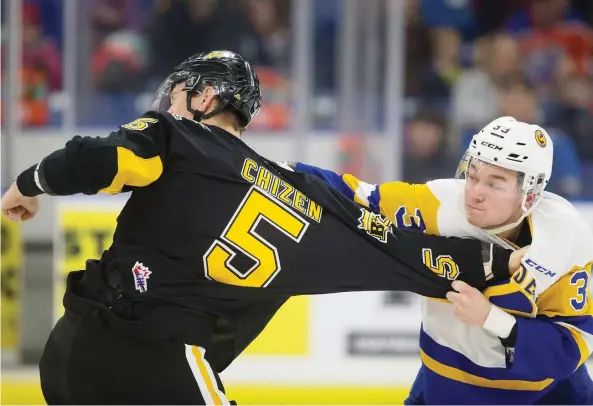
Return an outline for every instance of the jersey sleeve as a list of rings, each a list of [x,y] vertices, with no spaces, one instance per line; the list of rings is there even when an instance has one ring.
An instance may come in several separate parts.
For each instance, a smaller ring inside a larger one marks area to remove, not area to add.
[[[441,203],[427,184],[410,184],[403,182],[391,182],[380,184],[370,184],[363,181],[350,174],[339,175],[331,171],[298,162],[295,166],[295,170],[315,176],[327,183],[348,198],[368,208],[375,213],[380,213],[393,221],[399,229],[416,229],[434,235],[439,235],[437,215]]]
[[[516,317],[516,325],[514,335],[510,343],[503,342],[508,349],[507,354],[512,353],[512,357],[507,357],[507,364],[511,370],[533,379],[544,379],[548,378],[563,379],[569,376],[588,359],[593,349],[593,308],[589,299],[589,282],[591,271],[591,263],[586,267],[573,269],[553,285],[537,299],[539,310],[536,318]]]
[[[484,292],[485,297],[489,299],[491,303],[502,309],[508,313],[518,316],[530,318],[536,317],[538,309],[535,297],[535,291],[536,281],[526,269],[523,265],[510,279],[502,281],[495,282],[488,287]]]
[[[508,262],[511,251],[470,239],[435,236],[415,230],[400,229],[387,217],[356,204],[318,177],[298,171],[294,172],[278,166],[277,171],[294,186],[323,208],[324,220],[315,226],[316,245],[315,266],[298,266],[298,272],[280,272],[271,287],[275,289],[292,289],[284,293],[297,294],[328,293],[346,291],[378,290],[386,291],[391,290],[408,291],[429,297],[444,298],[454,280],[461,280],[481,290],[485,289],[487,277],[493,276],[497,280],[508,279]],[[324,249],[324,241],[330,242],[330,248]]]
[[[539,316],[533,319],[517,317],[517,325],[516,342],[507,354],[512,353],[512,358],[507,356],[507,362],[510,366],[510,370],[524,375],[530,379],[565,379],[587,360],[593,347],[593,318],[589,315],[581,317],[573,317],[549,319],[544,316]]]
[[[359,237],[343,238],[339,244],[332,245],[331,253],[319,252],[315,254],[316,267],[299,267],[298,271],[279,272],[277,277],[266,288],[262,294],[301,295],[361,291],[409,291],[423,296],[444,299],[447,293],[452,290],[451,283],[456,280],[461,280],[480,290],[485,289],[490,270],[496,279],[500,279],[508,275],[509,251],[498,247],[493,253],[485,256],[484,252],[490,253],[493,246],[476,240],[428,235],[415,230],[395,230],[395,236],[387,245],[386,250],[377,249],[377,246]],[[340,258],[339,266],[331,263],[336,257]]]
[[[101,192],[113,194],[136,187],[146,186],[156,181],[163,173],[163,163],[167,148],[167,132],[163,125],[163,117],[157,112],[149,112],[140,118],[119,128],[106,137],[86,137],[76,136],[66,143],[65,147],[50,154],[39,163],[24,171],[17,179],[19,190],[26,196],[33,196],[45,193],[50,195],[95,194]]]
[[[582,227],[582,223],[573,220],[571,214],[559,212],[548,216],[547,221],[540,221],[536,224],[529,223],[533,230],[533,241],[522,260],[522,266],[528,270],[536,282],[535,297],[541,295],[570,270],[574,264],[575,251],[580,245],[579,239],[591,233]],[[571,233],[557,233],[567,225],[565,224],[574,224]]]

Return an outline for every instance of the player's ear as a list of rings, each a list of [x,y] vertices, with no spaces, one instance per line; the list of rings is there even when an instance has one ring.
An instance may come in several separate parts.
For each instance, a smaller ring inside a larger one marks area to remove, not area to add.
[[[203,109],[199,109],[204,112],[208,112],[214,110],[217,106],[217,100],[216,98],[218,94],[215,89],[215,88],[210,86],[206,86],[202,92],[203,96]]]
[[[213,102],[216,95],[214,88],[207,86],[201,91],[195,93],[192,99],[192,108],[203,113],[205,113],[212,110],[215,105]]]
[[[532,205],[536,197],[536,194],[534,193],[531,193],[527,196],[526,200],[525,205],[528,209]]]

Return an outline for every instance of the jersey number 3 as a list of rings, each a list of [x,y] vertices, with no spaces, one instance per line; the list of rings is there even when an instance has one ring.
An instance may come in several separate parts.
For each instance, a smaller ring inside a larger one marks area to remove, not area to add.
[[[577,292],[576,297],[570,299],[570,304],[573,309],[577,311],[582,311],[587,303],[588,296],[589,292],[588,288],[589,274],[588,270],[582,270],[577,272],[572,275],[570,280],[570,284],[576,287]]]
[[[309,223],[282,204],[265,195],[262,191],[256,188],[251,188],[227,225],[220,238],[211,245],[203,258],[206,277],[222,283],[248,287],[266,287],[281,270],[281,261],[276,247],[257,233],[257,226],[262,220],[267,222],[296,243],[300,242],[308,227]],[[240,271],[231,264],[238,251],[253,259],[254,265],[246,271]]]

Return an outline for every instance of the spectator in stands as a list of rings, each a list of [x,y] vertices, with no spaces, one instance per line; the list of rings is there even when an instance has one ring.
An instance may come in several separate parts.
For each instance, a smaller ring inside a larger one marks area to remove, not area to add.
[[[405,64],[404,83],[406,96],[416,96],[420,91],[424,81],[424,77],[423,73],[430,64],[432,51],[431,39],[429,30],[421,20],[419,10],[419,0],[405,0],[404,7],[404,15],[406,31],[405,36]]]
[[[455,86],[452,93],[452,116],[454,125],[459,132],[473,131],[482,127],[498,115],[498,88],[511,78],[521,74],[521,61],[518,43],[509,36],[498,34],[478,42],[475,49],[476,61],[475,68],[464,71]]]
[[[157,0],[154,17],[150,32],[151,48],[153,52],[152,63],[152,72],[155,77],[162,79],[170,72],[172,66],[182,61],[186,55],[194,53],[199,50],[217,49],[215,42],[219,34],[216,24],[215,16],[218,8],[217,0],[192,0],[188,1],[178,0]]]
[[[27,2],[35,5],[38,9],[40,17],[40,22],[43,29],[44,36],[52,40],[55,44],[57,48],[61,51],[63,46],[62,38],[63,34],[63,18],[64,0],[24,0]]]
[[[477,36],[489,35],[501,29],[510,15],[525,8],[531,0],[506,0],[502,1],[482,0],[473,0],[472,3],[474,14],[473,22],[474,26],[473,33]]]
[[[507,29],[519,39],[525,63],[525,69],[528,80],[535,85],[539,96],[545,98],[550,97],[555,89],[559,73],[559,69],[567,73],[574,71],[580,74],[589,75],[593,73],[590,61],[593,55],[593,30],[581,21],[581,17],[571,10],[569,0],[531,0],[529,8],[510,17],[507,23]]]
[[[574,144],[571,139],[559,129],[548,127],[548,132],[554,143],[554,170],[547,190],[561,195],[565,197],[578,197],[581,193],[583,186],[579,159]],[[533,88],[524,81],[518,80],[506,84],[501,90],[499,98],[499,116],[512,116],[521,121],[532,123],[538,123],[543,121],[541,115],[536,94]]]
[[[130,0],[96,0],[93,2],[92,15],[92,22],[94,41],[96,45],[102,42],[112,33],[126,28],[126,10],[130,5]]]
[[[92,14],[93,34],[93,42],[92,67],[95,89],[104,92],[123,93],[141,90],[146,82],[145,71],[148,64],[149,53],[148,46],[143,30],[147,24],[150,9],[143,9],[137,1],[131,0],[98,0],[93,2]],[[143,6],[149,6],[154,0],[143,0]]]
[[[471,2],[468,0],[455,1],[445,0],[421,0],[420,8],[422,19],[426,25],[432,28],[453,28],[457,30],[462,30],[469,24],[472,18]]]
[[[590,79],[584,75],[574,74],[560,82],[557,89],[558,99],[552,106],[546,120],[548,125],[559,129],[571,137],[576,145],[578,154],[580,159],[588,163],[593,163],[593,86]]]
[[[62,75],[61,56],[56,45],[51,39],[47,38],[43,35],[43,29],[41,25],[39,9],[34,3],[25,2],[23,5],[23,29],[22,33],[23,37],[23,69],[33,70],[43,75],[45,79],[50,91],[56,91],[61,89],[62,81]]]
[[[62,86],[62,70],[60,53],[54,41],[44,35],[39,9],[36,3],[26,1],[23,5],[22,46],[22,64],[20,73],[22,84],[21,105],[22,123],[25,127],[46,125],[49,121],[48,99],[49,93],[59,91]],[[3,59],[2,74],[2,80],[6,80],[6,66]],[[3,53],[5,48],[3,43]]]
[[[314,84],[314,88],[321,93],[329,93],[333,92],[336,86],[336,50],[338,46],[338,40],[337,33],[339,29],[338,22],[340,0],[325,0],[320,2],[314,2],[315,27],[314,38]]]
[[[437,113],[425,110],[417,115],[407,126],[406,137],[406,152],[403,165],[404,181],[412,183],[424,183],[430,180],[444,177],[448,174],[452,174],[458,161],[458,158],[447,153],[446,146],[447,126],[444,117]]]
[[[271,67],[288,75],[290,66],[290,33],[288,29],[288,11],[286,2],[279,2],[276,0],[247,0],[247,6],[248,16],[253,33],[251,37],[251,52],[245,50],[244,54],[254,65],[259,66]]]
[[[151,76],[160,82],[170,71],[173,66],[183,60],[187,54],[194,54],[197,50],[226,49],[237,52],[252,60],[244,44],[249,31],[249,23],[237,0],[156,0],[155,12],[151,27],[149,31],[150,47],[152,51]]]
[[[431,30],[432,49],[433,51],[431,64],[420,91],[420,95],[423,99],[436,100],[449,98],[451,89],[456,83],[461,72],[460,58],[461,44],[461,39],[458,31],[451,28],[435,28]]]

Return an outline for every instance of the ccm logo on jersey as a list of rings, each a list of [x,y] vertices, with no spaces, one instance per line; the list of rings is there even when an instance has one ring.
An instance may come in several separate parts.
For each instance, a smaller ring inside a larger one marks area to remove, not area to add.
[[[490,143],[486,141],[482,141],[481,144],[482,145],[496,150],[499,151],[503,149],[502,147],[495,144]]]
[[[550,271],[534,262],[534,261],[528,258],[524,260],[525,265],[530,267],[530,268],[534,269],[545,276],[551,277],[552,278],[556,276],[556,273]]]

